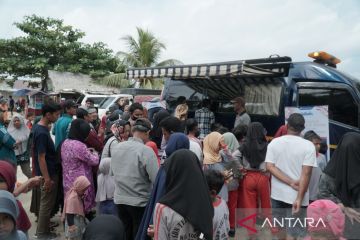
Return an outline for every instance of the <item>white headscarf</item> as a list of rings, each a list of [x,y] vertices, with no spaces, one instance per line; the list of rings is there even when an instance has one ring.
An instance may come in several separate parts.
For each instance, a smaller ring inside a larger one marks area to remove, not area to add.
[[[16,141],[20,141],[22,143],[18,145],[17,144],[17,148],[15,150],[15,152],[16,156],[20,155],[26,152],[30,131],[26,125],[23,117],[19,115],[14,115],[16,116],[13,116],[9,124],[8,129],[7,129],[9,133]],[[21,125],[20,129],[15,128],[14,123],[14,122],[16,118],[20,120]]]
[[[113,199],[115,188],[115,182],[113,176],[110,176],[110,165],[111,160],[110,156],[109,158],[102,158],[99,166],[99,173],[97,181],[98,181],[98,187],[96,197],[96,202],[101,202],[107,200]]]

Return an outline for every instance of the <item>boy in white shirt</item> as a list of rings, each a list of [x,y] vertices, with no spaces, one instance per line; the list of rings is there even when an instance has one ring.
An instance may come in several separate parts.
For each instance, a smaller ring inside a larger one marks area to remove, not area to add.
[[[213,240],[224,240],[229,238],[228,234],[230,229],[229,218],[229,211],[226,202],[218,196],[218,192],[219,193],[225,181],[223,174],[219,171],[213,170],[206,170],[204,173],[208,184],[213,204],[214,209],[213,226]]]

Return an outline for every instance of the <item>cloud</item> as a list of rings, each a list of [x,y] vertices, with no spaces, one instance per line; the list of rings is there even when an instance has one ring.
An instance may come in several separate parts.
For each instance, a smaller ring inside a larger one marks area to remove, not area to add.
[[[359,64],[360,52],[360,4],[357,0],[343,2],[326,0],[319,1],[305,0],[300,1],[282,0],[255,0],[249,1],[227,0],[174,0],[170,1],[160,0],[147,1],[143,0],[124,1],[109,0],[97,1],[93,0],[71,1],[50,1],[42,0],[36,1],[4,0],[0,0],[0,37],[12,37],[20,33],[10,24],[15,21],[20,21],[23,15],[34,13],[64,19],[65,23],[72,25],[86,32],[85,42],[104,41],[115,51],[127,49],[120,37],[136,34],[136,26],[144,27],[150,30],[166,44],[167,49],[161,58],[175,58],[187,63],[199,63],[267,57],[272,54],[291,56],[295,61],[309,60],[306,53],[317,50],[325,50],[343,60],[339,68],[353,75],[360,77]]]

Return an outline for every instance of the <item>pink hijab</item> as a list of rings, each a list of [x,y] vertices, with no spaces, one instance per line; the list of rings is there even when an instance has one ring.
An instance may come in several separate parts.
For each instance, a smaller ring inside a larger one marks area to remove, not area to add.
[[[84,176],[79,176],[81,177],[76,178],[72,188],[68,191],[65,197],[63,215],[62,213],[62,218],[63,222],[65,219],[65,215],[68,214],[74,214],[79,215],[84,217],[85,216],[83,203],[82,198],[81,198],[86,189],[90,186],[90,183],[88,179]]]
[[[311,232],[328,232],[332,234],[340,239],[344,239],[342,237],[345,226],[345,216],[339,206],[333,202],[329,200],[317,200],[310,204],[307,209],[307,217],[314,219],[316,224],[320,219],[320,218],[324,221],[325,225],[323,224],[318,224],[317,227],[308,225],[308,230],[311,234]]]

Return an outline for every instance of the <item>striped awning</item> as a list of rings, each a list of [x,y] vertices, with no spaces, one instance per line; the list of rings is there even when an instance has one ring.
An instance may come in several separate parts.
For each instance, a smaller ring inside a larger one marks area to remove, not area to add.
[[[288,67],[282,63],[283,64],[264,62],[255,62],[252,59],[250,64],[246,61],[240,61],[220,63],[207,64],[187,65],[183,65],[164,67],[138,68],[131,68],[127,70],[127,78],[130,79],[153,78],[180,78],[184,79],[189,78],[203,78],[225,76],[277,76],[287,74]]]

